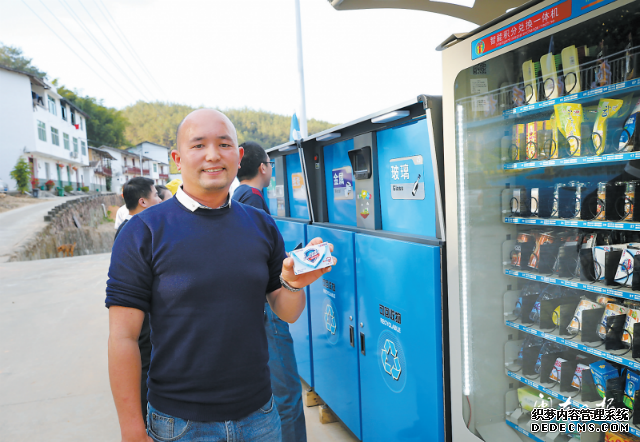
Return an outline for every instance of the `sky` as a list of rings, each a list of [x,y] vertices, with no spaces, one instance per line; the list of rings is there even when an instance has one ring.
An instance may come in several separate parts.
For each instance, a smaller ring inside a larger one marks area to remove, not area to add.
[[[21,48],[33,64],[67,87],[104,100],[104,105],[120,109],[139,100],[168,102],[225,109],[246,107],[287,115],[292,115],[298,102],[297,69],[294,0],[82,0],[0,0],[0,43]],[[434,48],[451,34],[473,30],[477,26],[462,20],[422,11],[378,10],[335,11],[327,0],[300,0],[307,117],[341,124],[414,98],[420,94],[440,95],[442,78],[441,53]]]

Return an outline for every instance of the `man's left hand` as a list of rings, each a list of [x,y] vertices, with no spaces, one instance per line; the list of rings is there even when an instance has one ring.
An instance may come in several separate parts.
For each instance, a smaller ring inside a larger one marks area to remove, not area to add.
[[[290,285],[295,288],[303,288],[317,280],[321,276],[331,270],[333,265],[337,264],[337,258],[332,257],[333,262],[331,266],[298,275],[295,275],[293,268],[294,265],[293,258],[289,257],[283,261],[282,278]],[[317,237],[312,239],[307,246],[317,245],[323,242],[322,238]],[[330,250],[333,254],[333,245],[329,243]]]

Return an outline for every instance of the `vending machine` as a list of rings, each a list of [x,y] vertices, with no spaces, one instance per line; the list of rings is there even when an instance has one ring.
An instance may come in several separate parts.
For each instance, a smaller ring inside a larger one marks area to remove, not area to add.
[[[307,228],[307,239],[318,237],[333,244],[338,263],[309,288],[314,384],[316,392],[357,437],[364,441],[420,441],[429,433],[436,440],[444,440],[447,384],[444,379],[443,288],[445,279],[443,274],[444,226],[441,183],[443,169],[441,135],[441,101],[439,97],[421,97],[309,137],[301,142],[300,152],[308,184],[313,221]]]
[[[547,441],[626,441],[640,435],[637,387],[640,380],[640,344],[633,341],[640,311],[640,279],[632,275],[640,250],[640,208],[635,208],[635,188],[640,182],[639,121],[640,113],[639,44],[640,2],[620,0],[550,0],[531,2],[464,36],[453,36],[443,43],[443,103],[445,170],[452,440],[499,442],[524,440]]]
[[[310,220],[307,202],[308,195],[297,146],[294,141],[266,150],[274,164],[270,185],[264,189],[264,196],[270,211],[283,237],[285,244],[285,250],[290,251],[306,245],[308,241],[306,230]],[[307,296],[307,305],[297,322],[288,325],[293,341],[299,376],[310,386],[314,386],[312,359],[312,346],[309,323],[310,315],[308,289],[304,289]]]

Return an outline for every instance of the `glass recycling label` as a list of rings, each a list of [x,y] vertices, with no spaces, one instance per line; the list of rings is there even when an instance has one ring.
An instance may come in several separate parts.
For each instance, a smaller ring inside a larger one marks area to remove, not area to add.
[[[391,195],[392,199],[412,200],[424,200],[425,196],[424,181],[423,158],[420,154],[415,156],[390,159],[391,187]]]
[[[333,187],[334,195],[334,200],[349,200],[354,198],[352,168],[348,166],[346,167],[338,168],[332,170]]]

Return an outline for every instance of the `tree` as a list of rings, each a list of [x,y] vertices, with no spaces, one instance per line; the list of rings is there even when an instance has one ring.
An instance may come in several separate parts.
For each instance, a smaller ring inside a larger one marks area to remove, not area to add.
[[[197,108],[186,105],[159,102],[148,103],[139,100],[136,104],[126,107],[122,111],[129,123],[125,132],[127,141],[133,145],[147,141],[167,146],[173,148],[176,142],[175,135],[176,127],[185,116]],[[254,141],[267,148],[288,142],[291,117],[247,108],[241,109],[228,109],[223,111],[231,120],[236,127],[239,143],[247,141]],[[307,122],[310,133],[318,133],[335,125],[326,122],[312,119]]]
[[[0,64],[10,68],[29,73],[41,78],[46,78],[47,74],[30,64],[33,59],[25,58],[21,49],[17,47],[9,46],[5,46],[0,41]]]
[[[17,189],[22,193],[27,192],[28,190],[29,179],[31,174],[31,169],[28,163],[24,159],[23,157],[20,157],[15,166],[13,170],[10,172],[10,176],[16,181],[17,185]]]
[[[57,87],[57,79],[52,82],[57,88],[57,92],[66,99],[71,102],[87,114],[86,124],[88,141],[93,145],[97,146],[106,145],[118,147],[128,147],[132,145],[126,141],[125,130],[128,124],[127,119],[122,112],[116,109],[105,107],[102,100],[88,96],[82,96],[76,91],[72,91],[63,86]]]

